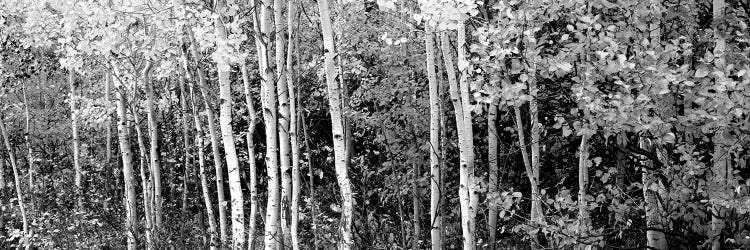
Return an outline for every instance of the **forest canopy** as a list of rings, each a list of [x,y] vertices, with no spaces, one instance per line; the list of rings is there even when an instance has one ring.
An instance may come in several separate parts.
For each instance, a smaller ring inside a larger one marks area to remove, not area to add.
[[[737,0],[358,0],[0,0],[0,248],[51,249],[544,249],[750,249],[750,137],[750,2]]]

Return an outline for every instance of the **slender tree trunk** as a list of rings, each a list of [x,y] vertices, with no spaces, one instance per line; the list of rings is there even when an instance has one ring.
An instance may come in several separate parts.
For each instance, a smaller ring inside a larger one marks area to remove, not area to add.
[[[36,188],[35,177],[37,170],[34,164],[33,153],[31,145],[30,137],[31,131],[31,117],[29,111],[27,95],[26,81],[22,81],[22,94],[24,107],[25,125],[25,132],[24,137],[26,145],[27,151],[27,161],[29,174],[29,188],[32,192],[32,193],[36,192]]]
[[[341,104],[342,96],[341,86],[335,81],[336,75],[334,67],[334,61],[336,54],[334,46],[334,40],[329,7],[328,0],[319,0],[318,3],[325,50],[326,50],[324,64],[326,75],[326,82],[328,87],[329,101],[332,127],[334,150],[334,160],[337,179],[341,192],[342,203],[341,212],[340,231],[341,237],[338,245],[338,249],[351,249],[354,245],[351,228],[353,216],[353,195],[347,167],[347,152],[345,140],[344,121]]]
[[[134,119],[134,123],[139,151],[139,169],[142,183],[145,225],[146,248],[151,249],[154,247],[153,242],[154,218],[153,179],[153,169],[150,164],[150,156],[146,154],[147,151],[144,136],[140,126],[141,120],[137,105],[131,106],[131,112]],[[132,86],[135,94],[132,103],[137,103],[137,84],[135,81]],[[148,172],[151,171],[151,178],[148,177]]]
[[[420,225],[421,218],[421,214],[419,186],[419,179],[421,170],[419,164],[415,162],[412,162],[413,173],[412,188],[412,192],[413,212],[414,234],[412,246],[412,250],[420,250],[421,223]]]
[[[287,90],[289,97],[289,135],[290,141],[292,166],[291,177],[291,219],[290,231],[291,237],[291,246],[293,250],[300,249],[298,236],[299,218],[299,198],[301,189],[300,182],[299,166],[300,158],[300,150],[298,136],[299,129],[297,108],[299,103],[297,99],[295,84],[293,62],[293,53],[295,37],[294,27],[294,23],[296,12],[295,5],[296,1],[289,0],[287,10],[287,25],[289,32],[286,63]]]
[[[282,247],[285,248],[289,247],[289,242],[291,242],[291,231],[290,227],[291,223],[291,216],[290,205],[292,193],[291,173],[289,125],[290,112],[289,105],[289,99],[285,66],[286,53],[285,46],[286,31],[284,26],[283,11],[284,5],[282,0],[274,0],[275,43],[276,80],[276,86],[278,98],[278,126],[279,152],[282,189],[281,198],[281,210]]]
[[[257,176],[255,156],[255,143],[253,137],[256,127],[257,119],[257,115],[251,96],[249,74],[247,68],[247,66],[244,62],[241,66],[241,70],[245,95],[245,102],[248,113],[249,120],[248,121],[248,132],[246,136],[248,151],[248,160],[250,171],[250,222],[248,234],[248,249],[255,249],[255,245],[256,221],[258,212],[257,205],[258,207],[257,194]]]
[[[433,250],[440,250],[443,248],[442,237],[442,221],[441,212],[439,208],[442,194],[441,191],[441,172],[439,155],[442,149],[440,146],[440,132],[441,128],[440,119],[440,90],[438,84],[437,75],[435,71],[435,39],[432,27],[426,27],[427,32],[425,36],[425,42],[427,58],[426,61],[429,86],[430,118],[430,172],[431,176],[430,180],[431,194],[430,212],[431,224],[431,245]]]
[[[498,100],[493,99],[489,104],[489,108],[487,121],[488,133],[488,152],[489,174],[489,187],[488,202],[489,212],[488,225],[490,249],[495,249],[496,241],[497,225],[498,209],[496,200],[499,196],[498,189],[498,160],[497,156],[498,148],[497,114],[498,108]]]
[[[279,213],[280,203],[279,177],[278,138],[276,95],[276,90],[274,84],[274,72],[270,65],[270,59],[271,49],[270,44],[271,32],[272,0],[263,0],[260,7],[260,16],[258,19],[260,29],[259,58],[259,72],[261,73],[262,95],[262,105],[266,139],[266,155],[265,159],[268,178],[268,192],[264,233],[264,241],[265,249],[276,249],[281,236],[279,228],[279,221],[280,217]]]
[[[110,187],[107,190],[109,194],[115,194],[118,192],[115,192],[118,186],[119,182],[117,177],[119,176],[114,163],[112,165],[112,118],[110,113],[108,111],[106,122],[105,149],[106,167],[105,172],[106,170],[108,178],[106,181]],[[111,105],[110,92],[112,78],[111,77],[111,73],[107,72],[105,76],[105,101],[108,109]],[[112,178],[110,180],[108,171],[111,169]],[[108,208],[110,202],[106,201],[105,204],[105,208]],[[114,182],[114,186],[111,182],[110,181]]]
[[[188,28],[188,35],[191,41],[191,45],[190,47],[193,57],[196,61],[196,69],[198,77],[198,81],[206,112],[208,123],[208,129],[211,142],[213,158],[216,176],[217,196],[219,219],[219,228],[221,244],[226,244],[228,235],[226,216],[226,202],[223,183],[223,175],[222,162],[219,150],[218,132],[216,131],[214,110],[208,98],[209,96],[207,92],[209,90],[206,81],[205,73],[203,72],[203,68],[198,60],[199,54],[193,31]]]
[[[306,159],[308,167],[309,185],[311,213],[311,218],[312,238],[313,250],[318,250],[318,245],[317,220],[317,210],[316,212],[317,205],[315,197],[314,178],[315,175],[313,171],[311,153],[311,149],[309,139],[309,135],[306,123],[302,118],[301,123],[302,127],[304,136],[305,148],[307,152]],[[300,117],[304,117],[301,114]]]
[[[187,214],[188,206],[188,200],[190,180],[192,180],[191,173],[193,172],[191,162],[192,157],[191,150],[193,147],[189,140],[190,136],[190,122],[192,118],[190,118],[188,107],[188,100],[187,102],[188,94],[185,88],[186,83],[184,74],[181,73],[180,80],[177,84],[180,91],[180,114],[182,119],[183,131],[184,155],[183,160],[184,168],[183,176],[182,208],[183,214]]]
[[[233,249],[246,248],[245,244],[244,203],[240,180],[240,169],[234,140],[232,124],[232,110],[231,83],[229,78],[230,68],[229,59],[225,57],[221,57],[216,60],[220,89],[219,87],[220,103],[220,126],[227,165],[229,186],[231,199],[231,205]],[[225,28],[219,16],[215,21],[218,39],[222,40],[226,39]],[[217,0],[216,2],[219,10],[223,9],[225,3],[221,0]]]
[[[663,186],[656,175],[655,171],[649,169],[654,169],[654,164],[653,160],[646,160],[645,162],[646,168],[643,168],[642,178],[644,201],[644,209],[646,213],[646,225],[648,229],[646,232],[647,240],[647,246],[652,249],[667,250],[668,246],[666,237],[663,231],[666,218],[662,205],[658,198],[659,191]],[[654,148],[657,147],[647,139],[641,138],[639,143],[641,148],[648,152],[655,152]]]
[[[133,179],[133,163],[129,132],[128,131],[125,100],[124,89],[124,85],[121,83],[118,91],[116,91],[117,99],[118,133],[119,146],[123,163],[123,171],[125,190],[126,228],[126,233],[128,245],[127,250],[136,250],[136,244],[135,232],[136,222],[136,197]]]
[[[152,180],[147,177],[148,174],[146,169],[150,166],[145,162],[147,162],[145,154],[145,145],[140,127],[140,123],[138,121],[141,119],[136,118],[135,126],[138,139],[140,158],[140,168],[139,168],[142,184],[145,224],[146,249],[153,249],[153,240],[152,236],[154,228],[153,223],[154,216],[153,211],[153,198],[152,193],[153,187]]]
[[[531,124],[530,132],[531,142],[531,157],[532,177],[537,184],[535,188],[532,188],[532,207],[531,220],[535,223],[541,223],[543,219],[543,214],[541,206],[541,198],[538,185],[539,181],[540,163],[540,137],[541,123],[539,122],[538,101],[538,91],[536,81],[533,79],[529,81],[529,91],[531,98],[529,102],[529,108]]]
[[[23,227],[23,236],[24,234],[23,242],[26,249],[30,249],[30,229],[26,213],[24,201],[23,194],[21,190],[21,178],[19,174],[17,163],[14,152],[13,152],[5,125],[4,118],[0,115],[0,133],[4,142],[6,151],[11,164],[14,176],[14,181],[17,201],[21,215]]]
[[[538,178],[535,178],[533,173],[534,173],[528,152],[522,117],[521,118],[520,104],[515,104],[514,107],[516,130],[518,135],[519,141],[519,148],[521,149],[522,157],[527,175],[529,179],[532,192],[532,200],[537,191],[533,191],[538,189]],[[535,208],[533,200],[530,214],[535,217]]]
[[[250,222],[248,236],[248,250],[255,250],[257,245],[256,238],[258,212],[258,192],[257,190],[258,182],[255,149],[255,142],[253,138],[258,120],[258,116],[251,97],[249,74],[247,68],[246,62],[244,59],[241,67],[245,97],[246,107],[248,111],[248,131],[246,138],[248,149],[248,160],[250,171]],[[256,49],[256,53],[259,66],[259,69],[265,69],[262,65],[267,62],[264,59],[266,54],[263,48],[258,19],[259,19],[256,1],[250,1],[250,5],[252,9],[252,15],[254,34],[254,42]]]
[[[441,45],[446,71],[448,76],[451,99],[454,107],[455,117],[457,126],[460,156],[460,177],[459,198],[461,209],[461,219],[463,242],[463,249],[475,249],[473,209],[471,206],[472,202],[472,193],[473,161],[473,144],[471,124],[471,116],[469,108],[468,91],[468,85],[465,74],[462,74],[459,88],[459,82],[457,78],[452,56],[448,35],[445,31],[441,33]],[[465,36],[463,29],[463,25],[460,25],[458,42],[459,52],[458,50],[459,62],[465,62],[464,48]]]
[[[579,237],[583,237],[588,234],[589,224],[588,210],[587,208],[586,191],[588,186],[589,178],[588,172],[589,166],[589,142],[588,144],[589,134],[582,134],[579,148],[578,179],[579,188],[578,197],[578,218],[579,222],[578,229],[578,233]],[[586,249],[586,244],[578,245],[579,249]]]
[[[4,175],[5,163],[5,158],[4,160],[2,149],[0,149],[0,195],[4,195],[4,191],[6,186],[6,183]],[[1,219],[4,216],[0,216]],[[1,144],[0,146],[1,148]]]
[[[161,170],[159,156],[160,156],[158,136],[158,125],[156,119],[156,113],[154,105],[154,90],[150,75],[152,63],[148,62],[143,70],[143,80],[145,84],[147,116],[148,128],[150,143],[150,156],[151,178],[153,185],[153,214],[154,218],[152,231],[156,232],[161,228],[162,222],[162,199],[161,176]]]
[[[199,173],[201,185],[202,194],[208,218],[209,227],[208,229],[210,236],[210,247],[212,250],[217,249],[219,244],[216,229],[217,231],[217,224],[213,209],[213,205],[210,198],[211,194],[205,168],[205,155],[203,150],[204,144],[203,138],[204,136],[203,127],[198,114],[197,115],[198,105],[196,100],[197,96],[194,92],[194,86],[190,86],[189,94],[191,98],[192,116],[196,131],[194,140],[196,149],[198,156]],[[187,75],[187,59],[183,53],[183,75]]]
[[[83,200],[82,196],[83,194],[82,185],[83,175],[80,163],[80,142],[79,138],[77,122],[77,118],[78,112],[76,108],[76,104],[77,98],[75,94],[75,76],[73,71],[69,71],[68,76],[68,81],[70,88],[70,96],[71,118],[71,123],[73,146],[73,154],[74,158],[73,162],[75,171],[75,176],[74,181],[76,188],[76,193],[77,207],[79,210],[83,210]]]

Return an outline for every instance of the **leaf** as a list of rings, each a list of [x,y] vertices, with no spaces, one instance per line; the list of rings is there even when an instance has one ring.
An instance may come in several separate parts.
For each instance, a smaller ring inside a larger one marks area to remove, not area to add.
[[[571,135],[572,134],[572,130],[567,126],[563,126],[562,129],[563,127],[563,136],[566,137]]]
[[[602,158],[600,157],[596,157],[592,159],[596,166],[597,166],[602,162]]]
[[[706,77],[708,75],[709,71],[705,66],[702,66],[698,68],[695,73],[695,77],[698,78]]]
[[[561,62],[563,63],[558,63],[557,66],[560,69],[566,72],[570,72],[572,69],[573,65],[567,62]]]

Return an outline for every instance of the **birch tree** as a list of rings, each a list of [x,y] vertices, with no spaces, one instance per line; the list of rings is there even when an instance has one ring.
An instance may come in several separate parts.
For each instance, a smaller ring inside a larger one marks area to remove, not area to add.
[[[237,249],[245,247],[245,242],[246,238],[245,234],[244,213],[243,205],[244,203],[240,180],[240,171],[231,122],[232,120],[232,102],[230,81],[229,77],[230,69],[230,64],[228,55],[215,55],[214,58],[219,76],[220,114],[220,125],[227,164],[231,201],[232,228],[233,248]],[[220,15],[215,18],[216,33],[219,40],[226,40],[227,38],[225,29],[221,14],[226,6],[223,0],[217,0],[216,4],[219,11]],[[221,48],[218,49],[225,51],[229,48]]]
[[[435,39],[432,27],[426,27],[425,43],[426,55],[426,68],[428,76],[430,111],[430,185],[431,189],[430,215],[431,246],[433,250],[443,249],[442,236],[443,231],[440,204],[443,196],[441,188],[442,184],[440,158],[440,153],[442,149],[440,146],[440,132],[441,128],[440,123],[440,90],[438,86],[437,77],[435,70]]]
[[[354,245],[353,238],[351,230],[353,217],[353,196],[352,189],[348,174],[347,164],[347,150],[345,141],[344,122],[342,111],[342,90],[336,81],[336,74],[334,66],[334,61],[336,54],[334,44],[334,35],[331,22],[330,8],[327,0],[320,0],[318,2],[325,53],[324,65],[326,82],[328,93],[333,137],[334,151],[334,162],[337,180],[340,189],[342,201],[341,207],[340,228],[340,239],[338,245],[338,249],[351,249]]]

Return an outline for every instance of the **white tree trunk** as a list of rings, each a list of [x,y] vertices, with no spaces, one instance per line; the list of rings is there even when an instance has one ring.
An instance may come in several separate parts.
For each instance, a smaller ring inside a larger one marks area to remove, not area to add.
[[[133,163],[129,132],[128,133],[129,127],[127,124],[127,120],[125,98],[123,91],[125,90],[124,86],[121,82],[119,91],[116,91],[117,101],[118,129],[118,138],[120,151],[123,164],[123,171],[125,190],[126,227],[125,227],[128,245],[127,250],[136,250],[136,244],[135,232],[136,222],[136,197],[133,179]]]
[[[17,201],[21,215],[23,227],[23,242],[27,250],[30,246],[30,229],[26,213],[24,202],[23,194],[21,190],[21,181],[18,169],[16,158],[9,140],[7,131],[5,127],[5,123],[3,118],[0,113],[0,133],[4,142],[6,151],[11,164],[14,176],[14,181]]]
[[[182,210],[183,214],[187,214],[188,204],[188,198],[190,191],[190,186],[192,178],[191,174],[193,171],[193,167],[190,162],[193,158],[191,151],[194,145],[190,143],[190,122],[193,118],[188,109],[188,94],[185,87],[186,82],[184,74],[180,74],[180,80],[177,82],[180,93],[180,110],[181,122],[183,126],[183,131],[184,155],[183,160],[184,168],[182,184]]]
[[[195,86],[189,86],[189,94],[191,98],[192,116],[196,131],[194,140],[196,149],[198,156],[199,173],[201,185],[202,194],[208,218],[209,227],[208,229],[210,236],[210,248],[213,250],[218,248],[217,224],[213,208],[208,180],[205,168],[205,155],[203,151],[204,143],[203,139],[204,135],[203,126],[197,113],[198,105],[196,100],[197,96],[194,92]],[[187,59],[183,53],[183,75],[187,75]]]
[[[352,249],[354,245],[351,228],[352,227],[353,205],[353,197],[351,185],[348,175],[347,162],[347,151],[345,139],[344,122],[342,111],[342,92],[341,87],[336,81],[336,74],[334,66],[334,60],[336,56],[333,33],[328,0],[319,0],[318,2],[325,53],[324,67],[326,75],[326,81],[328,88],[330,110],[332,127],[334,150],[334,162],[337,179],[341,192],[342,199],[340,229],[341,238],[339,240],[338,249]]]
[[[659,190],[663,188],[663,186],[656,175],[656,171],[652,170],[655,166],[653,160],[646,159],[644,165],[647,167],[643,168],[642,178],[644,201],[644,206],[647,228],[650,228],[646,231],[647,241],[647,246],[652,249],[664,250],[668,249],[667,239],[663,231],[666,220],[666,215],[663,206],[658,198]],[[641,137],[639,144],[640,148],[648,152],[655,152],[654,148],[657,147],[652,144],[650,140]]]
[[[71,118],[71,123],[73,146],[73,155],[74,159],[73,162],[74,166],[75,174],[74,182],[76,187],[76,192],[77,208],[82,211],[83,209],[83,201],[82,197],[83,193],[82,186],[83,175],[80,163],[80,144],[77,123],[77,118],[78,112],[76,108],[76,104],[77,98],[75,94],[75,84],[74,80],[75,74],[73,71],[68,71],[68,81],[70,88],[70,96]]]
[[[442,218],[439,206],[442,199],[440,158],[440,132],[441,128],[440,119],[440,90],[438,84],[437,75],[435,71],[435,37],[432,27],[426,27],[427,32],[425,36],[425,42],[427,58],[426,61],[426,68],[428,76],[429,88],[430,118],[430,169],[431,179],[430,177],[431,188],[430,217],[431,245],[433,250],[440,250],[443,248],[442,237]]]
[[[279,185],[279,174],[278,143],[276,93],[273,69],[270,68],[270,55],[271,51],[270,42],[271,30],[272,0],[263,0],[260,6],[255,6],[261,10],[258,20],[260,29],[259,58],[259,71],[261,75],[262,93],[262,105],[266,138],[266,155],[265,159],[268,178],[268,192],[264,233],[264,241],[265,249],[276,249],[280,234],[279,225],[280,194]]]
[[[137,89],[138,85],[137,82],[133,82],[132,86],[134,95],[131,101],[131,110],[134,120],[134,124],[132,124],[135,128],[137,141],[139,149],[139,168],[143,193],[143,200],[145,223],[145,227],[146,249],[153,249],[154,214],[153,183],[153,175],[149,178],[148,175],[149,170],[153,174],[153,169],[150,166],[149,155],[146,154],[147,151],[143,133],[140,126],[141,120],[138,108]],[[128,125],[128,131],[130,126]]]
[[[298,133],[299,129],[298,118],[298,102],[296,93],[292,52],[295,48],[294,45],[295,38],[294,23],[296,12],[295,5],[297,1],[289,0],[287,10],[287,24],[289,37],[288,41],[286,66],[287,86],[287,90],[289,97],[289,134],[291,151],[292,155],[291,158],[292,162],[291,181],[292,190],[291,199],[291,223],[290,227],[291,241],[291,246],[293,250],[300,250],[298,234],[299,225],[299,202],[301,189],[299,165],[300,159],[300,150]]]
[[[274,0],[275,47],[276,77],[276,87],[278,98],[278,130],[279,152],[282,189],[281,196],[281,210],[282,248],[288,248],[291,241],[291,231],[290,227],[291,223],[290,213],[292,192],[291,173],[290,150],[289,123],[290,114],[289,103],[289,99],[285,66],[286,52],[285,47],[286,43],[285,39],[286,31],[284,26],[283,15],[284,2],[280,0]]]
[[[583,237],[588,234],[589,224],[586,196],[586,192],[589,180],[588,170],[589,168],[588,164],[589,152],[588,134],[581,135],[581,140],[579,148],[578,179],[579,188],[578,197],[578,233],[579,237]],[[585,249],[586,245],[584,244],[579,245],[579,249]]]
[[[152,63],[148,62],[143,70],[142,76],[145,84],[147,116],[148,128],[150,143],[150,157],[151,177],[153,184],[153,214],[154,218],[152,230],[157,231],[162,226],[162,192],[160,175],[161,171],[159,156],[160,157],[158,135],[158,125],[156,119],[156,113],[154,105],[154,90],[150,75]]]
[[[255,131],[257,120],[257,115],[251,96],[249,74],[247,69],[247,65],[244,63],[240,66],[242,75],[245,97],[245,102],[248,113],[248,131],[246,137],[248,152],[248,160],[250,171],[250,209],[248,239],[248,249],[253,250],[255,247],[255,243],[256,221],[258,212],[257,207],[257,179],[255,145],[253,137]]]
[[[531,121],[530,125],[531,149],[531,159],[532,177],[537,185],[532,187],[532,202],[531,221],[535,223],[541,223],[543,219],[543,214],[541,206],[541,198],[538,183],[539,185],[540,157],[540,137],[541,123],[539,122],[538,101],[538,90],[535,79],[531,79],[529,82],[529,93],[531,97],[529,104],[530,119]]]
[[[457,78],[448,36],[447,31],[441,32],[441,46],[447,75],[448,75],[450,95],[454,108],[458,134],[460,161],[460,174],[459,198],[461,209],[461,219],[463,242],[463,249],[475,249],[474,230],[474,221],[472,217],[472,208],[471,181],[473,165],[473,144],[471,124],[471,116],[468,104],[468,83],[466,83],[464,74],[461,76],[460,87]],[[463,25],[460,25],[459,32],[459,43],[458,47],[462,47],[465,40],[465,35],[463,31]],[[462,48],[458,51],[459,57],[459,62],[465,62],[465,55],[461,55],[464,49]]]
[[[498,148],[497,115],[498,109],[498,100],[493,99],[490,103],[489,106],[487,122],[488,132],[488,152],[489,174],[489,189],[488,198],[495,198],[499,197],[498,186],[498,160],[497,156]],[[488,205],[489,209],[488,228],[490,249],[495,249],[495,245],[497,229],[497,223],[498,211],[497,202],[490,200]]]
[[[216,131],[214,110],[208,98],[209,97],[205,74],[201,65],[197,58],[200,58],[194,35],[192,29],[188,28],[188,37],[191,41],[191,53],[196,62],[196,68],[199,86],[205,107],[208,124],[208,129],[211,142],[212,152],[216,178],[218,211],[219,215],[219,224],[220,240],[222,245],[226,244],[228,235],[227,223],[226,206],[227,204],[224,193],[222,159],[220,155],[219,148],[218,132]]]
[[[233,133],[232,123],[232,110],[231,83],[229,78],[230,68],[229,59],[225,57],[220,57],[216,62],[219,82],[220,108],[220,126],[227,165],[229,186],[231,199],[231,205],[233,249],[238,249],[245,248],[245,239],[246,241],[244,218],[244,201],[241,187],[239,162],[236,150]],[[217,34],[220,40],[226,39],[225,27],[218,16],[215,21]],[[217,0],[217,5],[219,10],[223,9],[224,3],[222,0]]]

